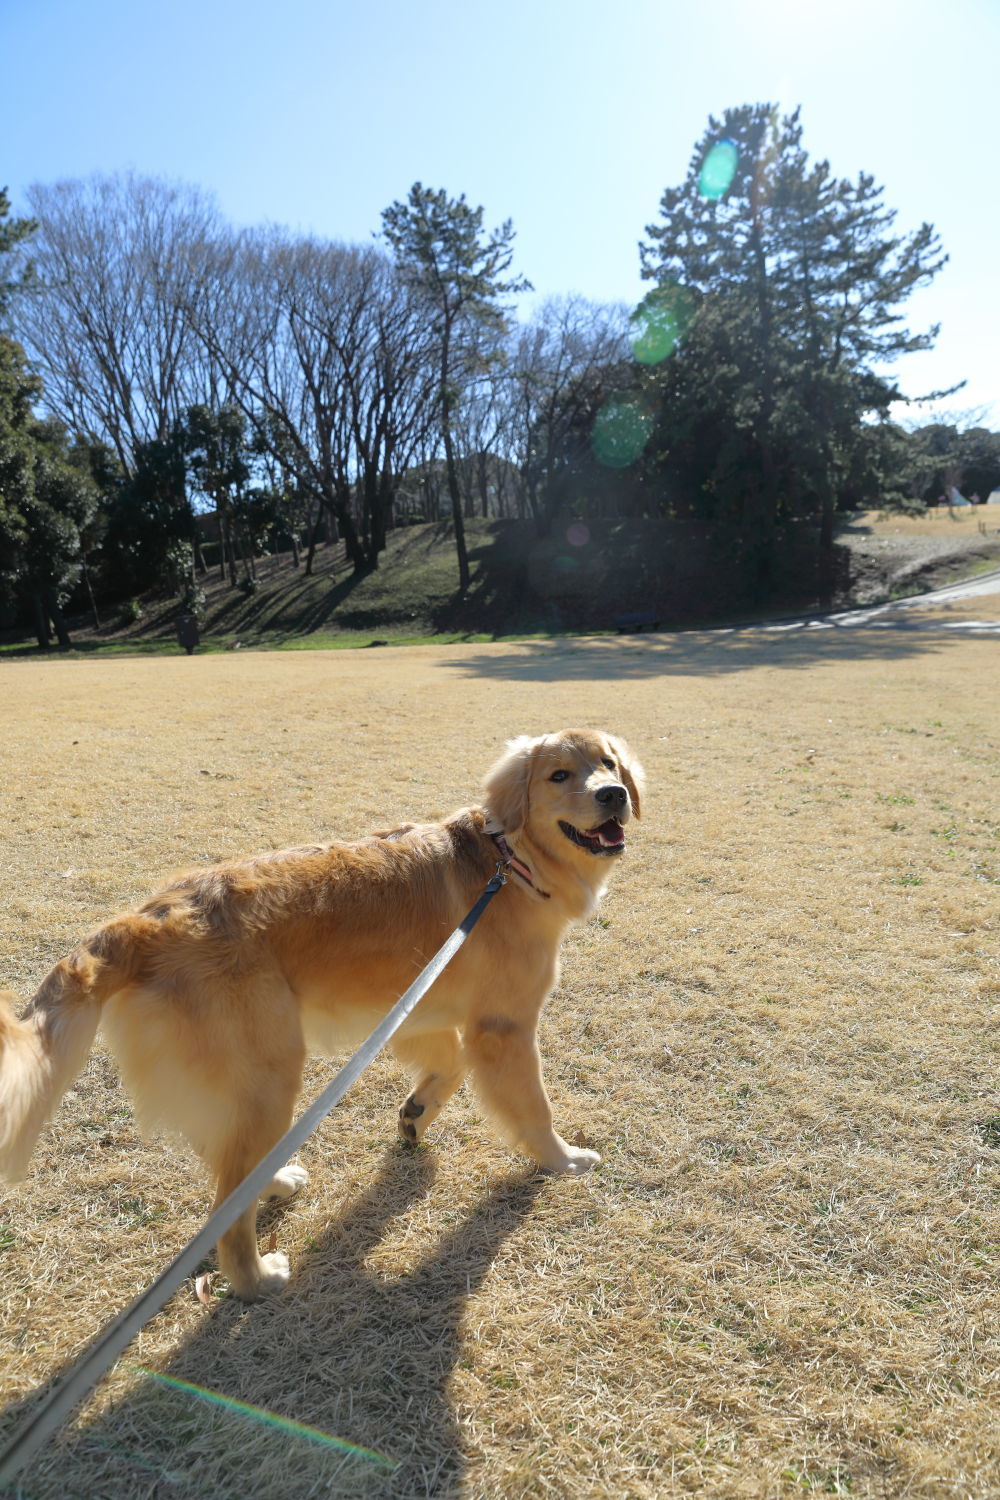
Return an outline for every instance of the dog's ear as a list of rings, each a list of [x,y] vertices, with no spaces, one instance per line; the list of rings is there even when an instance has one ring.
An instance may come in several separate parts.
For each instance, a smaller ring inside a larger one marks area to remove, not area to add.
[[[522,736],[508,742],[504,753],[488,774],[484,782],[485,806],[489,818],[499,831],[514,833],[523,827],[528,815],[528,795],[532,757],[540,741],[529,736]]]
[[[645,774],[641,765],[632,753],[624,740],[616,737],[608,737],[608,742],[618,763],[622,781],[628,792],[633,814],[638,820],[641,815],[640,808],[641,796],[645,787]]]

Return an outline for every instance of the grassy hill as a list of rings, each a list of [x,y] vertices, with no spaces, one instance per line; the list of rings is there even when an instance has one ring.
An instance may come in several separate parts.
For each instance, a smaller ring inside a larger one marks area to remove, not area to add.
[[[207,604],[201,628],[202,649],[365,644],[373,638],[399,641],[446,637],[456,639],[611,630],[618,615],[648,608],[665,627],[751,618],[755,610],[742,589],[738,553],[701,524],[651,520],[595,520],[559,523],[549,539],[540,540],[529,523],[470,519],[466,526],[473,582],[466,598],[459,597],[453,530],[447,522],[419,525],[394,531],[377,569],[360,577],[346,564],[342,543],[319,547],[311,576],[287,554],[259,560],[257,590],[250,595],[220,580],[217,569],[202,581]],[[973,567],[1000,563],[1000,535],[981,536],[974,521],[955,523],[943,515],[915,523],[896,517],[880,521],[871,513],[845,521],[841,535],[842,602],[872,602],[893,592],[920,592]],[[145,651],[174,650],[178,599],[147,596],[139,620],[123,623],[120,608],[106,608],[100,631],[87,616],[71,622],[75,649]],[[803,525],[791,541],[778,582],[781,604],[771,603],[768,613],[815,608],[816,596],[810,585],[817,547],[816,531]],[[32,650],[31,638],[23,631],[7,637],[4,652]]]
[[[376,571],[354,575],[340,543],[318,547],[312,575],[293,565],[289,554],[259,560],[257,590],[249,595],[219,579],[217,568],[200,581],[207,598],[200,632],[205,647],[358,644],[358,637],[401,640],[446,636],[465,638],[609,629],[616,614],[646,605],[662,610],[664,621],[689,614],[690,604],[671,600],[672,548],[660,522],[601,521],[566,525],[542,542],[528,523],[471,520],[466,522],[472,581],[468,596],[460,598],[453,530],[448,522],[418,525],[393,532]],[[74,645],[83,650],[102,648],[155,649],[174,643],[179,600],[149,595],[141,599],[141,618],[124,624],[120,607],[109,607],[100,631],[83,615],[71,622]]]
[[[638,599],[679,617],[683,609],[669,606],[669,540],[658,523],[613,521],[562,526],[550,539],[538,540],[532,525],[516,522],[469,520],[467,534],[472,580],[467,597],[460,598],[453,529],[445,522],[413,526],[393,532],[376,571],[354,575],[338,543],[318,550],[313,576],[293,567],[287,556],[259,564],[259,590],[249,597],[213,579],[205,584],[208,601],[202,634],[209,636],[251,635],[277,641],[320,633],[383,633],[391,636],[490,635],[610,628],[614,615],[638,607]],[[166,602],[149,610],[142,631],[173,634],[174,606]]]

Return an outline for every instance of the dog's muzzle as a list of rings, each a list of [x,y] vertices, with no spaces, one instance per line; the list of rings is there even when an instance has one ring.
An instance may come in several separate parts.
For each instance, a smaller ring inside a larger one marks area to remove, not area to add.
[[[628,794],[625,787],[619,784],[608,784],[595,793],[595,800],[601,810],[610,814],[604,822],[589,830],[582,830],[560,819],[559,828],[569,840],[592,854],[602,856],[611,856],[619,854],[625,850],[626,842],[621,818],[630,812]]]

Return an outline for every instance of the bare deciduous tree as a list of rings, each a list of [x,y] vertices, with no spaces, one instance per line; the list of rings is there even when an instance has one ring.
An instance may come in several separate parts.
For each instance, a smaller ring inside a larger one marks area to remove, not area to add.
[[[336,289],[340,299],[327,304],[315,331],[329,340],[339,358],[352,439],[355,481],[367,560],[373,567],[386,544],[386,532],[400,479],[422,449],[435,422],[437,390],[436,364],[422,304],[383,253],[373,247],[357,248]]]
[[[436,372],[431,363],[427,332],[417,302],[384,253],[373,247],[294,239],[277,230],[247,232],[220,244],[211,292],[192,305],[192,317],[206,348],[228,375],[238,401],[256,426],[261,446],[279,463],[295,494],[313,496],[315,507],[308,567],[324,513],[334,517],[354,568],[360,571],[376,565],[400,474],[409,466],[433,418]]]
[[[36,289],[19,307],[18,330],[44,382],[46,405],[73,431],[111,446],[128,474],[135,473],[137,451],[144,443],[165,439],[177,418],[190,404],[211,399],[212,375],[183,310],[200,295],[212,260],[207,251],[221,229],[214,200],[198,188],[127,174],[32,186],[27,195],[39,227],[30,251],[36,274]]]
[[[517,333],[509,371],[512,411],[508,430],[509,455],[523,475],[529,505],[539,531],[545,534],[557,509],[566,499],[561,474],[565,443],[592,402],[594,385],[605,373],[629,357],[628,318],[625,306],[595,304],[577,295],[545,301],[533,321]]]
[[[234,398],[254,425],[260,443],[291,482],[291,490],[312,500],[313,513],[307,571],[311,571],[316,542],[326,513],[336,518],[354,567],[364,567],[365,557],[351,511],[351,438],[340,361],[328,338],[317,333],[317,302],[334,295],[352,251],[347,247],[292,240],[282,230],[251,230],[217,242],[215,265],[206,296],[191,301],[188,314],[206,350],[232,383]]]

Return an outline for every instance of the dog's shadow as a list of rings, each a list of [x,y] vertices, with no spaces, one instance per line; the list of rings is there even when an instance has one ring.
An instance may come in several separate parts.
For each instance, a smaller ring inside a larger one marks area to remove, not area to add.
[[[427,1196],[435,1175],[433,1155],[392,1146],[371,1186],[338,1210],[296,1266],[286,1293],[250,1306],[229,1298],[219,1302],[161,1372],[144,1374],[126,1397],[62,1435],[56,1451],[32,1460],[12,1494],[33,1495],[50,1479],[57,1459],[60,1496],[196,1496],[224,1500],[276,1496],[444,1496],[460,1488],[465,1466],[461,1431],[449,1399],[448,1384],[462,1348],[462,1321],[467,1300],[482,1283],[504,1242],[527,1218],[545,1179],[516,1174],[495,1185],[436,1242],[434,1249],[397,1277],[385,1272],[378,1250],[393,1222]],[[142,1366],[141,1346],[134,1345],[124,1360]]]

